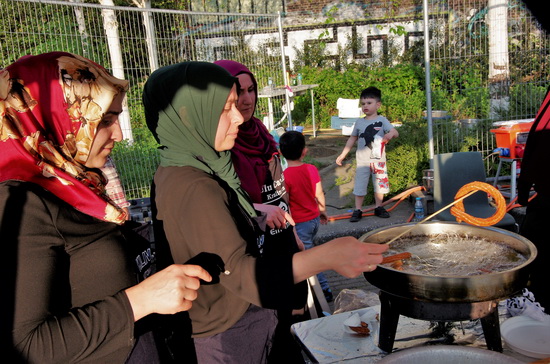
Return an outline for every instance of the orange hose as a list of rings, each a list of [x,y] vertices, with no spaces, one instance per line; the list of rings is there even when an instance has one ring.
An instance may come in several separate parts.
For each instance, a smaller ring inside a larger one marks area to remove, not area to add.
[[[515,203],[517,200],[517,195],[508,205],[506,211],[507,212],[508,212],[513,209],[518,207],[522,207],[522,205],[520,204]],[[534,198],[536,197],[537,193],[534,193],[533,195],[528,198],[528,202],[529,202]]]
[[[513,208],[518,206],[519,205],[514,203],[517,201],[517,195],[514,199],[509,202],[506,208],[506,212],[510,211],[512,208],[513,210]]]
[[[410,188],[401,193],[382,203],[381,206],[385,206],[391,203],[395,203],[387,209],[390,213],[394,209],[405,199],[414,192],[424,190],[426,189],[422,186],[416,186],[411,188]],[[347,219],[351,217],[352,213],[345,213],[343,214],[334,215],[328,217],[328,221],[334,221],[338,220]],[[374,206],[363,210],[363,216],[374,216],[374,213],[367,213],[374,210]]]

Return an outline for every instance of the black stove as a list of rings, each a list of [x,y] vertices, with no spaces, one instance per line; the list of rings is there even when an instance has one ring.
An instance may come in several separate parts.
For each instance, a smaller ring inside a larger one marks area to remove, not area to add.
[[[381,307],[380,320],[379,347],[386,352],[392,353],[396,333],[400,314],[411,318],[430,321],[447,322],[473,320],[480,319],[488,350],[502,352],[502,347],[498,309],[498,301],[491,301],[467,303],[445,302],[425,301],[397,296],[381,290],[380,295]]]

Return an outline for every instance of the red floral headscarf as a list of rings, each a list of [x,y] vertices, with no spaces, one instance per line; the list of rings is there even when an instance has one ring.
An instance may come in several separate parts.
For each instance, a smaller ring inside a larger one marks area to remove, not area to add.
[[[0,71],[0,181],[15,180],[33,183],[41,186],[80,211],[102,220],[122,224],[126,218],[126,212],[118,208],[107,196],[105,189],[106,181],[100,170],[87,168],[83,165],[87,160],[99,123],[117,95],[126,91],[128,83],[112,76],[102,67],[87,59],[70,53],[54,52],[33,56],[26,56]]]

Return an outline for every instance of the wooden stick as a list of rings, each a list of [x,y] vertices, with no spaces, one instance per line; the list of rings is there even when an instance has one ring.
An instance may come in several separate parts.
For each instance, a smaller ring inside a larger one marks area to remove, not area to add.
[[[403,232],[399,234],[384,244],[389,244],[393,242],[400,237],[414,229],[414,228],[435,216],[441,212],[449,208],[468,197],[474,193],[480,191],[478,190],[473,190],[456,200],[430,215]]]

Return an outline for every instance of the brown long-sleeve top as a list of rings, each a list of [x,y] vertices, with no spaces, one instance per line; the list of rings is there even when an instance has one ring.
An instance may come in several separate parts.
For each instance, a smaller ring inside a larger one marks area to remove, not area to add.
[[[160,167],[155,174],[157,218],[162,221],[174,263],[183,263],[202,252],[214,253],[221,257],[229,274],[220,274],[220,284],[202,285],[199,290],[197,298],[189,312],[192,322],[194,337],[210,336],[225,331],[238,321],[250,304],[268,308],[292,308],[295,297],[292,263],[292,249],[285,249],[285,241],[268,242],[261,238],[257,240],[249,235],[238,207],[236,197],[231,195],[232,191],[224,182],[198,169],[191,167]]]
[[[134,345],[134,326],[133,313],[126,295],[122,290],[136,283],[136,277],[124,247],[125,241],[115,224],[104,222],[79,212],[42,188],[30,183],[7,181],[0,184],[0,237],[4,261],[0,272],[3,278],[0,346],[12,355],[20,358],[12,362],[49,363],[124,363]]]

